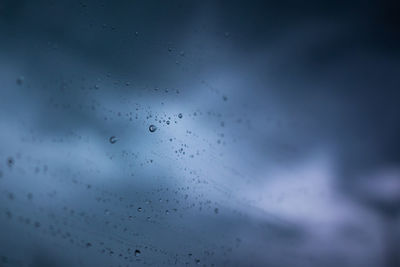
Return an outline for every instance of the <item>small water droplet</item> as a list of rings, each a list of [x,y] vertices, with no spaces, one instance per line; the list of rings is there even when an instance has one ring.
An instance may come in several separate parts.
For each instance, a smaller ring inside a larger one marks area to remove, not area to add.
[[[25,77],[21,76],[17,78],[16,82],[18,85],[22,85],[24,80],[24,78]]]
[[[115,144],[118,140],[119,139],[114,136],[112,136],[109,138],[109,142],[112,144]]]
[[[138,212],[141,212],[142,210],[141,206],[140,208],[139,206],[137,209]]]
[[[178,115],[178,119],[179,117],[180,119],[183,117],[182,113],[179,113]]]
[[[158,128],[154,125],[150,125],[149,127],[149,131],[151,132],[155,132],[157,129]]]
[[[10,156],[7,160],[7,163],[9,167],[12,167],[14,164],[14,159],[11,157]]]
[[[135,256],[139,256],[141,253],[141,251],[137,249],[136,249],[134,254]]]

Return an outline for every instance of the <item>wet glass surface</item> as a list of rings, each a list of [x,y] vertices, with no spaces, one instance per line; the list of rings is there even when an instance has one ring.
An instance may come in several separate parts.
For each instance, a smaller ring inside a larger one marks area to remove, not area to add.
[[[2,0],[0,4],[0,266],[30,266],[34,267],[67,266],[337,266],[399,266],[400,155],[399,30],[398,5],[393,1],[307,1],[103,1],[54,1]]]

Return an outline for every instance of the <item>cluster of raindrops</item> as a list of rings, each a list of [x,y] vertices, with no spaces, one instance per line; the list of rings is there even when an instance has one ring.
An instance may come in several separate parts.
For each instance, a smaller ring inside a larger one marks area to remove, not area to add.
[[[205,80],[196,82],[217,101],[218,107],[187,106],[182,104],[192,93],[182,84],[170,84],[162,80],[142,81],[134,75],[96,69],[92,70],[53,73],[35,85],[42,100],[45,111],[54,115],[49,117],[51,129],[46,133],[37,125],[27,125],[20,137],[21,146],[14,146],[22,151],[0,152],[2,159],[0,166],[0,220],[5,236],[10,228],[44,244],[55,244],[55,249],[60,248],[79,254],[83,251],[109,266],[133,266],[137,265],[160,266],[235,266],[233,258],[241,249],[243,238],[236,234],[240,228],[237,222],[252,223],[236,206],[249,204],[234,197],[234,193],[205,168],[212,169],[219,165],[218,175],[240,175],[220,162],[223,149],[235,140],[226,129],[233,124],[240,125],[247,120],[245,115],[225,114],[221,106],[229,106],[235,100],[228,94]],[[162,53],[168,55],[174,68],[184,71],[193,55],[192,51],[181,44],[165,41],[161,46]],[[80,6],[85,18],[91,20],[82,28],[112,36],[124,31],[111,21],[96,23],[90,14],[93,4],[82,2]],[[118,44],[123,46],[133,42],[148,47],[148,33],[130,29],[128,34]],[[12,84],[20,92],[28,89],[34,81],[28,76],[11,77]],[[0,255],[0,266],[24,266],[13,255]],[[62,47],[55,40],[47,43],[52,52]],[[211,236],[204,229],[224,229]],[[77,262],[74,266],[97,266],[92,263]],[[14,239],[24,239],[18,234]],[[106,8],[106,4],[102,3],[100,8]]]

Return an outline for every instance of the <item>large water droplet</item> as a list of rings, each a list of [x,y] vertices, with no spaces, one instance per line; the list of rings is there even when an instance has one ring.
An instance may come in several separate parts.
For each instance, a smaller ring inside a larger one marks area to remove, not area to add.
[[[157,129],[158,128],[154,125],[150,125],[149,127],[149,131],[151,132],[155,132]]]

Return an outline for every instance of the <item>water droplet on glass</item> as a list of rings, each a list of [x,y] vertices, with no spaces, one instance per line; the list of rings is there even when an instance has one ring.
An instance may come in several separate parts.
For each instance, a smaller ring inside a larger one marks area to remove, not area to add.
[[[7,160],[7,163],[9,167],[12,167],[14,164],[14,159],[11,157],[10,156]]]
[[[179,113],[178,115],[178,119],[179,117],[180,119],[183,117],[182,113]]]
[[[157,129],[158,128],[154,125],[150,125],[149,127],[149,131],[151,132],[155,132]]]
[[[24,77],[20,76],[22,77],[18,77],[16,81],[16,82],[18,85],[22,85],[24,80]]]
[[[112,144],[116,143],[118,140],[119,139],[114,136],[112,136],[109,138],[109,142]]]
[[[142,208],[140,207],[138,207],[137,211],[140,212],[142,211]]]
[[[141,251],[137,249],[136,249],[134,254],[135,256],[139,256],[141,253]]]

